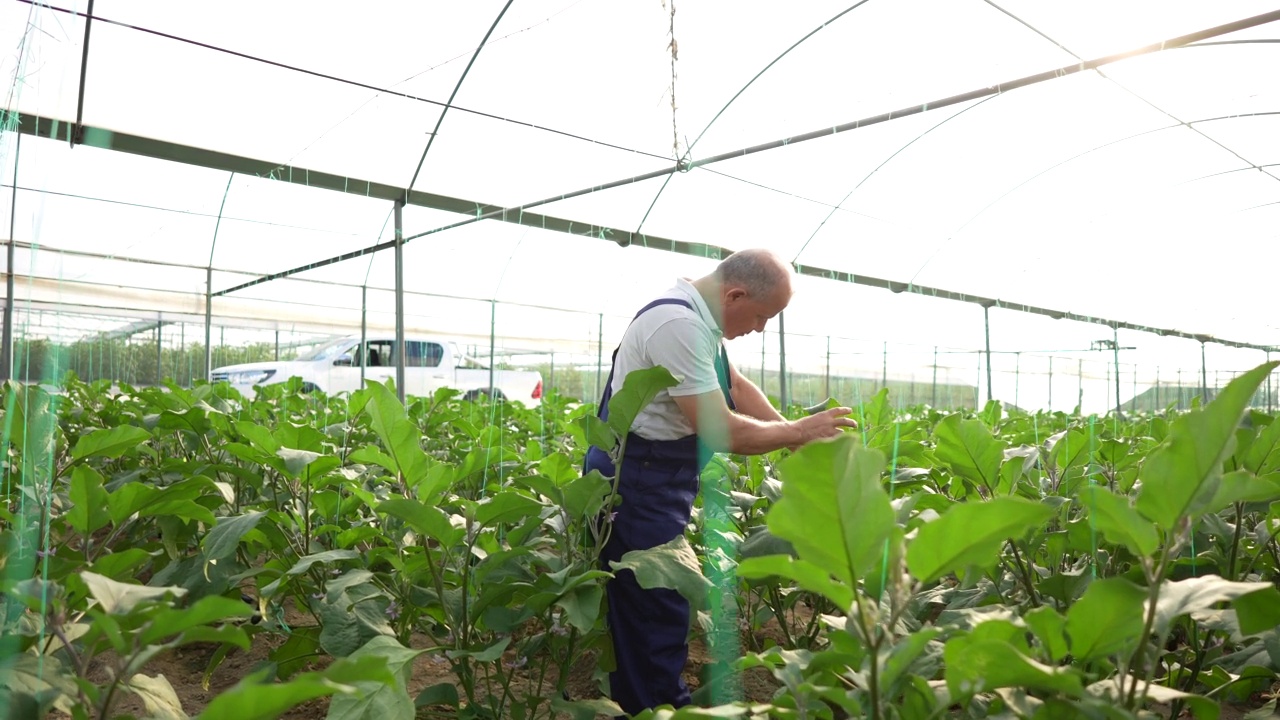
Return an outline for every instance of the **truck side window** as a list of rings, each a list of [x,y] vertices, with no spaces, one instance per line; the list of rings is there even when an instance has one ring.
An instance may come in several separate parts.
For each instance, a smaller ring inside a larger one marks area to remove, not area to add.
[[[406,341],[406,367],[438,367],[442,360],[444,352],[443,346],[437,343],[417,341]]]
[[[375,341],[366,343],[367,350],[366,367],[375,367],[394,366],[394,357],[392,353],[392,343],[388,341]]]

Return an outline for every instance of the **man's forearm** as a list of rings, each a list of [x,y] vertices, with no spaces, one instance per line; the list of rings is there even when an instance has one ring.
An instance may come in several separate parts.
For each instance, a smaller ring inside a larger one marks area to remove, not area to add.
[[[737,411],[742,414],[764,421],[779,421],[784,419],[783,415],[774,408],[763,391],[756,385],[740,373],[736,378],[731,391]]]

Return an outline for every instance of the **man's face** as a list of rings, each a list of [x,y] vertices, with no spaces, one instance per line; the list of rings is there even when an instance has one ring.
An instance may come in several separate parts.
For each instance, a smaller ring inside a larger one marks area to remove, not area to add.
[[[744,289],[736,287],[726,287],[722,293],[722,330],[726,339],[732,339],[756,332],[763,332],[768,321],[778,315],[788,305],[791,295],[790,283],[783,283],[765,297],[752,297]]]

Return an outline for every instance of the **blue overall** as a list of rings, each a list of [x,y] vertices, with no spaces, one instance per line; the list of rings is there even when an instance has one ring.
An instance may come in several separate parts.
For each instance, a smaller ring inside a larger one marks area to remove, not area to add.
[[[667,703],[677,708],[690,703],[690,693],[682,675],[688,657],[689,603],[675,589],[641,589],[631,570],[623,570],[607,583],[608,619],[617,667],[610,675],[611,696],[629,715]],[[608,562],[619,560],[628,551],[653,548],[684,534],[699,487],[701,470],[712,456],[694,434],[673,441],[652,441],[629,432],[618,487],[620,499],[609,540],[600,555],[604,569],[613,571]],[[593,446],[588,449],[584,471],[597,470],[607,477],[615,476],[615,466],[607,453]],[[722,344],[715,360],[716,375],[729,407],[733,409],[726,351]],[[614,375],[611,369],[597,415],[606,420]],[[694,309],[686,300],[663,298],[647,304],[635,317],[659,305],[676,304]]]

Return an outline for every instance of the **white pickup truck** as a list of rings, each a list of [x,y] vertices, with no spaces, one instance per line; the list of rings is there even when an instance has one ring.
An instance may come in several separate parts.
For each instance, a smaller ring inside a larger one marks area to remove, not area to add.
[[[328,395],[360,389],[362,368],[364,378],[385,382],[396,377],[394,337],[370,334],[362,347],[358,336],[344,338],[322,346],[292,361],[246,363],[215,368],[210,375],[214,382],[226,381],[250,397],[253,386],[281,383],[295,376],[300,377],[307,389],[319,389]],[[484,395],[519,401],[529,407],[538,406],[543,392],[541,374],[535,371],[492,370],[492,384],[488,366],[461,353],[455,344],[436,338],[406,335],[405,395],[429,396],[442,387],[457,388],[469,401]]]

